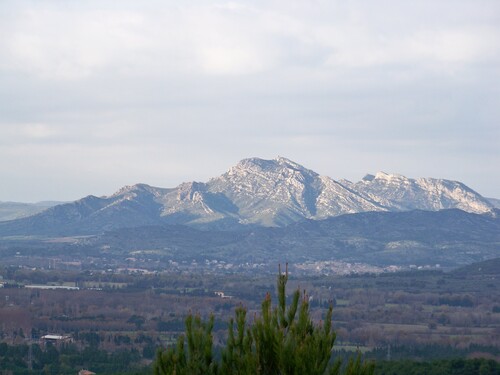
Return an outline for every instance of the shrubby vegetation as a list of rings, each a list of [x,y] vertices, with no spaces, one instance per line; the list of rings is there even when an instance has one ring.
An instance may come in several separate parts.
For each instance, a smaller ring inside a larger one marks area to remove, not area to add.
[[[461,359],[454,359],[450,360],[438,360],[430,362],[419,362],[406,360],[402,361],[386,361],[377,363],[375,375],[463,375],[496,375],[500,374],[500,364],[492,360],[482,359],[473,359],[469,360]]]
[[[378,362],[382,360],[386,360],[390,351],[390,358],[395,361],[403,360],[428,361],[447,359],[468,358],[466,357],[481,355],[486,357],[497,358],[500,356],[500,349],[495,346],[471,345],[465,348],[459,348],[450,346],[434,345],[408,345],[397,346],[391,345],[389,349],[385,347],[376,348],[365,353],[365,357],[376,360]],[[342,355],[344,353],[338,353]]]
[[[156,375],[255,374],[306,374],[310,375],[337,374],[373,374],[374,363],[362,363],[360,357],[350,361],[342,370],[340,361],[332,361],[332,350],[336,336],[332,328],[332,306],[330,306],[322,323],[315,325],[310,316],[308,296],[297,289],[294,293],[290,305],[286,306],[286,286],[288,275],[279,273],[277,282],[278,296],[278,305],[273,309],[269,292],[262,303],[260,316],[255,316],[251,324],[247,323],[247,312],[242,306],[236,309],[235,318],[230,320],[227,342],[220,352],[220,357],[216,358],[214,354],[212,330],[214,322],[213,315],[208,321],[204,321],[198,316],[189,315],[186,321],[186,334],[179,337],[177,345],[158,354],[154,369]]]
[[[0,373],[5,374],[9,373],[22,375],[25,374],[35,375],[42,374],[69,374],[74,375],[75,372],[83,368],[91,368],[94,372],[102,374],[150,374],[152,369],[137,365],[141,357],[140,353],[134,349],[129,350],[125,349],[117,351],[113,353],[109,353],[94,346],[90,346],[80,350],[76,345],[70,344],[66,344],[59,347],[49,344],[45,347],[35,344],[32,345],[32,357],[31,370],[29,369],[28,356],[29,346],[25,344],[21,345],[10,346],[5,343],[0,343]]]

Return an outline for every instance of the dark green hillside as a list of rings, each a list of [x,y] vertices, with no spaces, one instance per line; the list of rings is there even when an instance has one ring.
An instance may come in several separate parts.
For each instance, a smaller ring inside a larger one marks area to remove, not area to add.
[[[456,275],[473,276],[479,275],[483,276],[487,275],[496,276],[500,276],[500,258],[492,259],[476,263],[466,266],[460,268],[453,271],[452,274]]]
[[[253,262],[276,263],[283,259],[295,264],[308,260],[316,261],[336,259],[384,266],[390,264],[411,265],[440,264],[444,267],[455,267],[495,257],[500,253],[500,219],[487,215],[477,215],[458,210],[444,210],[437,212],[420,211],[402,212],[373,212],[345,215],[320,221],[307,221],[280,228],[253,227],[247,230],[231,231],[202,231],[182,226],[144,227],[111,231],[81,243],[89,249],[109,246],[111,252],[122,253],[139,249],[155,249],[161,254],[173,258],[186,258],[217,259],[235,263],[242,262]]]

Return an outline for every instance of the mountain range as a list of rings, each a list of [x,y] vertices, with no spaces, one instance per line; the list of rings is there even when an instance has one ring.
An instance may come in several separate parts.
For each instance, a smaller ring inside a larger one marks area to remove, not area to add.
[[[344,179],[336,180],[319,174],[283,157],[270,160],[255,158],[244,159],[225,173],[206,182],[188,182],[173,188],[162,188],[141,184],[124,187],[111,196],[101,197],[89,196],[73,202],[53,206],[27,217],[0,222],[0,236],[15,235],[60,235],[93,234],[121,228],[152,225],[181,224],[203,229],[236,229],[251,226],[282,227],[305,220],[321,220],[341,215],[368,212],[401,212],[415,210],[437,211],[445,209],[457,209],[476,214],[495,214],[494,204],[462,183],[443,179],[427,178],[412,179],[400,175],[381,172],[366,176],[360,181],[354,183]]]

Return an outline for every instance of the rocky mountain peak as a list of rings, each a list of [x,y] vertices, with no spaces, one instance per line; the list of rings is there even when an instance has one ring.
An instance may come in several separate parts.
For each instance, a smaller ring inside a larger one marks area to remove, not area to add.
[[[179,201],[187,200],[191,201],[197,199],[201,199],[201,193],[206,191],[206,186],[204,183],[196,182],[188,182],[182,184],[178,186],[177,191],[177,197]]]
[[[378,172],[377,172],[373,180],[382,180],[384,181],[396,183],[401,182],[406,182],[410,180],[406,177],[402,175],[398,174],[392,174],[381,171],[380,171]]]
[[[264,195],[273,194],[282,189],[289,191],[300,189],[304,189],[306,185],[314,180],[319,178],[319,175],[313,171],[305,168],[299,164],[282,157],[269,160],[257,158],[251,158],[242,160],[235,166],[229,169],[229,171],[222,175],[209,181],[208,185],[213,190],[220,191],[229,189],[239,191],[246,191],[252,194]]]
[[[295,162],[283,157],[279,157],[270,160],[258,158],[249,158],[241,160],[237,165],[229,169],[228,173],[233,174],[244,173],[242,174],[261,173],[281,173],[286,170],[301,172],[312,175],[316,175],[318,174]]]
[[[139,193],[144,192],[150,192],[153,188],[147,184],[139,183],[140,184],[128,185],[127,185],[123,187],[110,196],[110,198],[128,196],[135,196]]]
[[[316,175],[318,174],[314,172],[291,160],[284,157],[279,156],[271,161],[275,162],[280,166],[298,171],[303,171],[309,173],[311,173]]]
[[[352,187],[360,194],[374,201],[390,210],[403,211],[418,209],[435,211],[443,209],[458,208],[468,212],[479,213],[485,213],[491,211],[493,208],[492,204],[477,193],[460,182],[442,179],[430,178],[423,178],[413,179],[397,174],[391,174],[384,172],[379,172],[373,177],[364,178]]]

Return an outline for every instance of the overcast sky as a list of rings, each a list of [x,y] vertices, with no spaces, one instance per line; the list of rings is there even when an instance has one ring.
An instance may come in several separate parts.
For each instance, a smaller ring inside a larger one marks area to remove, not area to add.
[[[204,181],[221,174],[243,158],[284,156],[333,179],[347,178],[353,181],[381,170],[413,177],[437,177],[462,181],[485,196],[500,198],[500,1],[463,0],[321,1],[208,1],[47,0],[43,1],[1,0],[0,11],[0,201],[74,200],[87,195],[109,195],[123,186],[141,182],[160,187],[174,187],[184,181]]]

